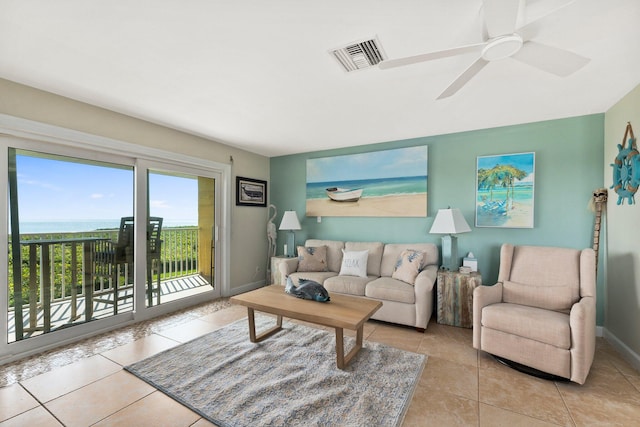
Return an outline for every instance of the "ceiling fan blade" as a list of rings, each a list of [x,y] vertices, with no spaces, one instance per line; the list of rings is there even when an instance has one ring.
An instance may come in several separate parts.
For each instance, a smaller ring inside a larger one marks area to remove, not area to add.
[[[486,43],[476,43],[478,44],[467,45],[455,48],[432,52],[418,55],[395,59],[388,60],[384,60],[378,64],[380,69],[386,69],[427,61],[449,57],[470,52],[480,52]]]
[[[472,64],[445,89],[436,99],[441,99],[449,97],[455,94],[459,90],[472,78],[483,68],[489,63],[482,58],[479,58]]]
[[[550,6],[541,14],[535,16],[525,24],[518,28],[516,30],[525,41],[534,38],[537,34],[541,26],[541,21],[545,18],[574,3],[577,0],[565,0],[561,2],[557,0],[549,0],[545,2]],[[531,12],[527,9],[527,15]]]
[[[511,56],[512,58],[547,72],[563,77],[567,76],[577,71],[586,65],[590,59],[566,50],[535,42],[531,41],[525,43],[517,53]]]
[[[521,4],[524,3],[520,0],[484,0],[483,3],[485,24],[487,35],[489,39],[500,36],[514,33],[516,28],[516,23]]]

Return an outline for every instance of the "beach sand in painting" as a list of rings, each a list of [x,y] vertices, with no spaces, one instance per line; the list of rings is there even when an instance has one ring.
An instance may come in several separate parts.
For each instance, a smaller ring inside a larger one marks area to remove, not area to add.
[[[513,205],[513,209],[509,211],[508,216],[509,218],[505,226],[512,227],[533,227],[533,205],[514,202]]]
[[[364,197],[356,202],[338,202],[328,199],[307,199],[306,212],[306,216],[368,216],[391,217],[427,217],[427,193],[412,195],[396,195],[377,197]]]
[[[478,211],[477,226],[492,227],[500,227],[529,228],[533,228],[533,206],[530,204],[515,202],[513,204],[513,209],[509,210],[508,215],[504,216],[498,216],[484,215]]]

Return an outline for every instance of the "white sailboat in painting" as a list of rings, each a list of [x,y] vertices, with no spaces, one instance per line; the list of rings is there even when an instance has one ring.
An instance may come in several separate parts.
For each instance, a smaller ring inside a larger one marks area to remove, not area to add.
[[[359,200],[363,192],[363,188],[357,189],[349,189],[336,187],[326,188],[326,193],[328,197],[332,200],[340,202],[354,202]]]

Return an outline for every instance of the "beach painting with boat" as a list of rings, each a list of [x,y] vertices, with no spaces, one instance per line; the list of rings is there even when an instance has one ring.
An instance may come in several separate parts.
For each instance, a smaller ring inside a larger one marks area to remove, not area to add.
[[[477,157],[476,192],[476,227],[534,228],[534,188],[535,166],[535,152],[524,153],[510,154]]]
[[[427,217],[427,169],[428,151],[427,146],[412,147],[355,154],[311,159],[307,159],[306,216],[418,217]]]

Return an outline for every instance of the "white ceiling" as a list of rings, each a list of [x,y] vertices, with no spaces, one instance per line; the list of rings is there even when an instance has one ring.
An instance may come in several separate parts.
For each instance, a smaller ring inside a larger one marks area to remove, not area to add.
[[[375,67],[346,74],[328,51],[352,42],[377,36],[389,60],[482,41],[481,0],[145,0],[0,0],[0,77],[258,153],[271,156],[404,139],[604,112],[640,83],[640,0],[579,0],[544,18],[535,40],[577,53],[592,60],[584,68],[563,79],[508,58],[490,63],[454,96],[436,101],[436,97],[478,56],[471,54],[385,70]],[[534,19],[564,2],[560,0],[529,0],[527,19]]]

